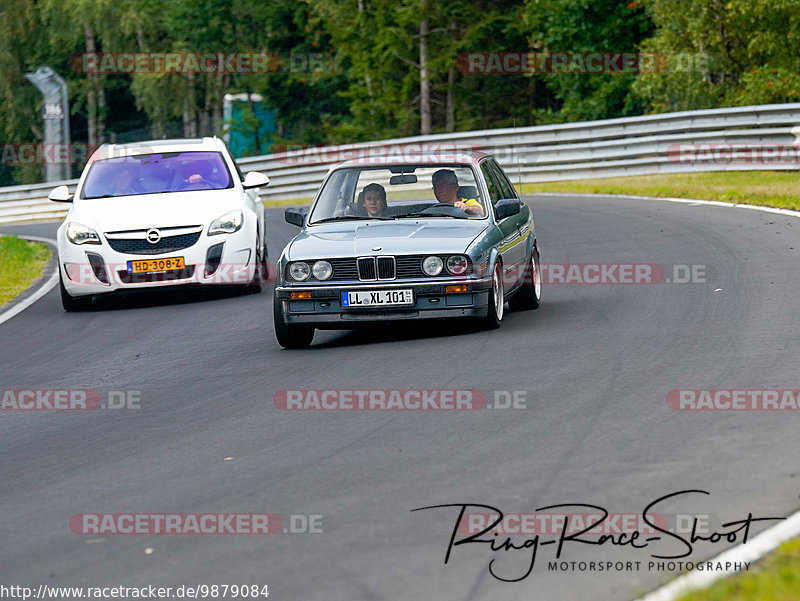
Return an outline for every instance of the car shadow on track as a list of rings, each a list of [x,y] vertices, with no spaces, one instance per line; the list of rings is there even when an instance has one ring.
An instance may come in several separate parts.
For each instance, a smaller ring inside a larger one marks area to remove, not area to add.
[[[116,292],[95,297],[88,312],[138,309],[211,301],[250,295],[252,292],[244,290],[240,287],[219,285],[221,286],[212,286],[128,291]]]
[[[368,329],[342,330],[337,338],[320,343],[313,343],[309,350],[373,344],[422,339],[432,339],[473,334],[481,331],[480,327],[474,324],[463,324],[441,323],[423,325],[414,323],[410,324],[404,323],[399,330],[397,325],[373,326]]]
[[[515,313],[511,313],[504,321],[504,326],[497,330],[486,330],[480,323],[466,319],[460,320],[427,320],[423,322],[415,322],[389,323],[362,329],[348,330],[341,330],[338,337],[320,343],[314,342],[309,350],[387,343],[416,340],[450,338],[462,336],[474,336],[483,333],[491,335],[497,334],[501,335],[504,327],[516,327],[511,322],[516,321],[519,316]],[[518,315],[531,315],[530,311]],[[317,337],[322,332],[317,331]]]

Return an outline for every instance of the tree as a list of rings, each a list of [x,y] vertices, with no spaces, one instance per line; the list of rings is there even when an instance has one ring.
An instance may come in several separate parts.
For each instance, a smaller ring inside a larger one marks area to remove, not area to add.
[[[689,11],[680,0],[651,0],[648,9],[657,28],[655,35],[642,44],[645,50],[664,54],[668,58],[666,72],[639,75],[632,89],[647,105],[650,111],[657,112],[773,102],[797,101],[800,90],[800,42],[796,33],[800,24],[800,7],[796,0],[697,0]]]
[[[648,15],[639,2],[624,3],[617,0],[526,0],[524,16],[530,50],[539,53],[563,53],[568,56],[577,55],[576,59],[582,58],[582,53],[632,53],[637,51],[640,44],[652,33],[653,27]],[[630,94],[630,89],[636,73],[622,71],[595,74],[550,72],[539,76],[558,101],[558,121],[589,120],[640,114],[644,107],[639,99]],[[575,63],[580,67],[580,60]]]
[[[38,6],[42,21],[47,30],[49,43],[54,54],[68,50],[72,51],[64,57],[62,53],[62,60],[74,53],[84,52],[92,55],[103,49],[110,52],[119,38],[116,22],[119,18],[119,4],[110,0],[41,0]],[[106,76],[93,70],[82,73],[73,71],[68,78],[75,109],[85,106],[88,125],[88,143],[90,147],[95,147],[104,142],[107,115],[106,86]],[[83,64],[79,61],[72,66]]]

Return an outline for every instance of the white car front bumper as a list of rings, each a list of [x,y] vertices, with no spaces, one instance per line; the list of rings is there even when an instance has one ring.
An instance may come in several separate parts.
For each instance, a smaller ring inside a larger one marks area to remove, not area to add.
[[[111,247],[112,241],[101,234],[102,243],[76,245],[67,240],[63,228],[58,231],[59,265],[64,285],[69,295],[74,297],[99,294],[120,290],[128,290],[190,284],[248,284],[254,279],[256,267],[256,240],[255,232],[246,227],[232,234],[207,235],[204,227],[196,242],[185,248],[169,249],[165,252],[142,254],[134,252],[121,252]],[[171,269],[145,274],[130,273],[128,262],[183,257],[185,267],[181,270]]]

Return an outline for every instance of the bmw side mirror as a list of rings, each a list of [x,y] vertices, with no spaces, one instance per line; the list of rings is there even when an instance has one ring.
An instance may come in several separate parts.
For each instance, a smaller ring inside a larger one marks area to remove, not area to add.
[[[499,220],[521,213],[521,202],[517,199],[503,199],[496,202],[494,207],[495,217]]]
[[[285,211],[285,218],[286,222],[299,227],[303,227],[306,217],[308,213],[308,209],[304,207],[298,208],[287,208]]]
[[[69,192],[68,187],[64,184],[53,189],[48,196],[49,201],[62,202],[73,202],[73,196]]]
[[[242,184],[245,189],[251,188],[255,188],[267,186],[270,182],[269,177],[261,172],[252,171],[246,174]]]

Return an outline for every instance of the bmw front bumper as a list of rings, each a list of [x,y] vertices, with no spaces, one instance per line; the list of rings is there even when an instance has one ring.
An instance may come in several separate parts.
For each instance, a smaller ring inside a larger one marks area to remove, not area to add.
[[[293,284],[276,286],[275,295],[281,302],[284,319],[288,325],[310,325],[319,329],[353,329],[360,326],[393,321],[460,318],[481,318],[487,315],[491,279],[460,278],[449,281],[408,281],[340,283],[329,285],[319,284],[311,286]],[[371,290],[412,289],[413,305],[379,305],[355,308],[345,307],[342,303],[342,292]],[[446,286],[467,286],[466,292],[446,292]],[[307,293],[311,298],[297,298],[298,293]]]

